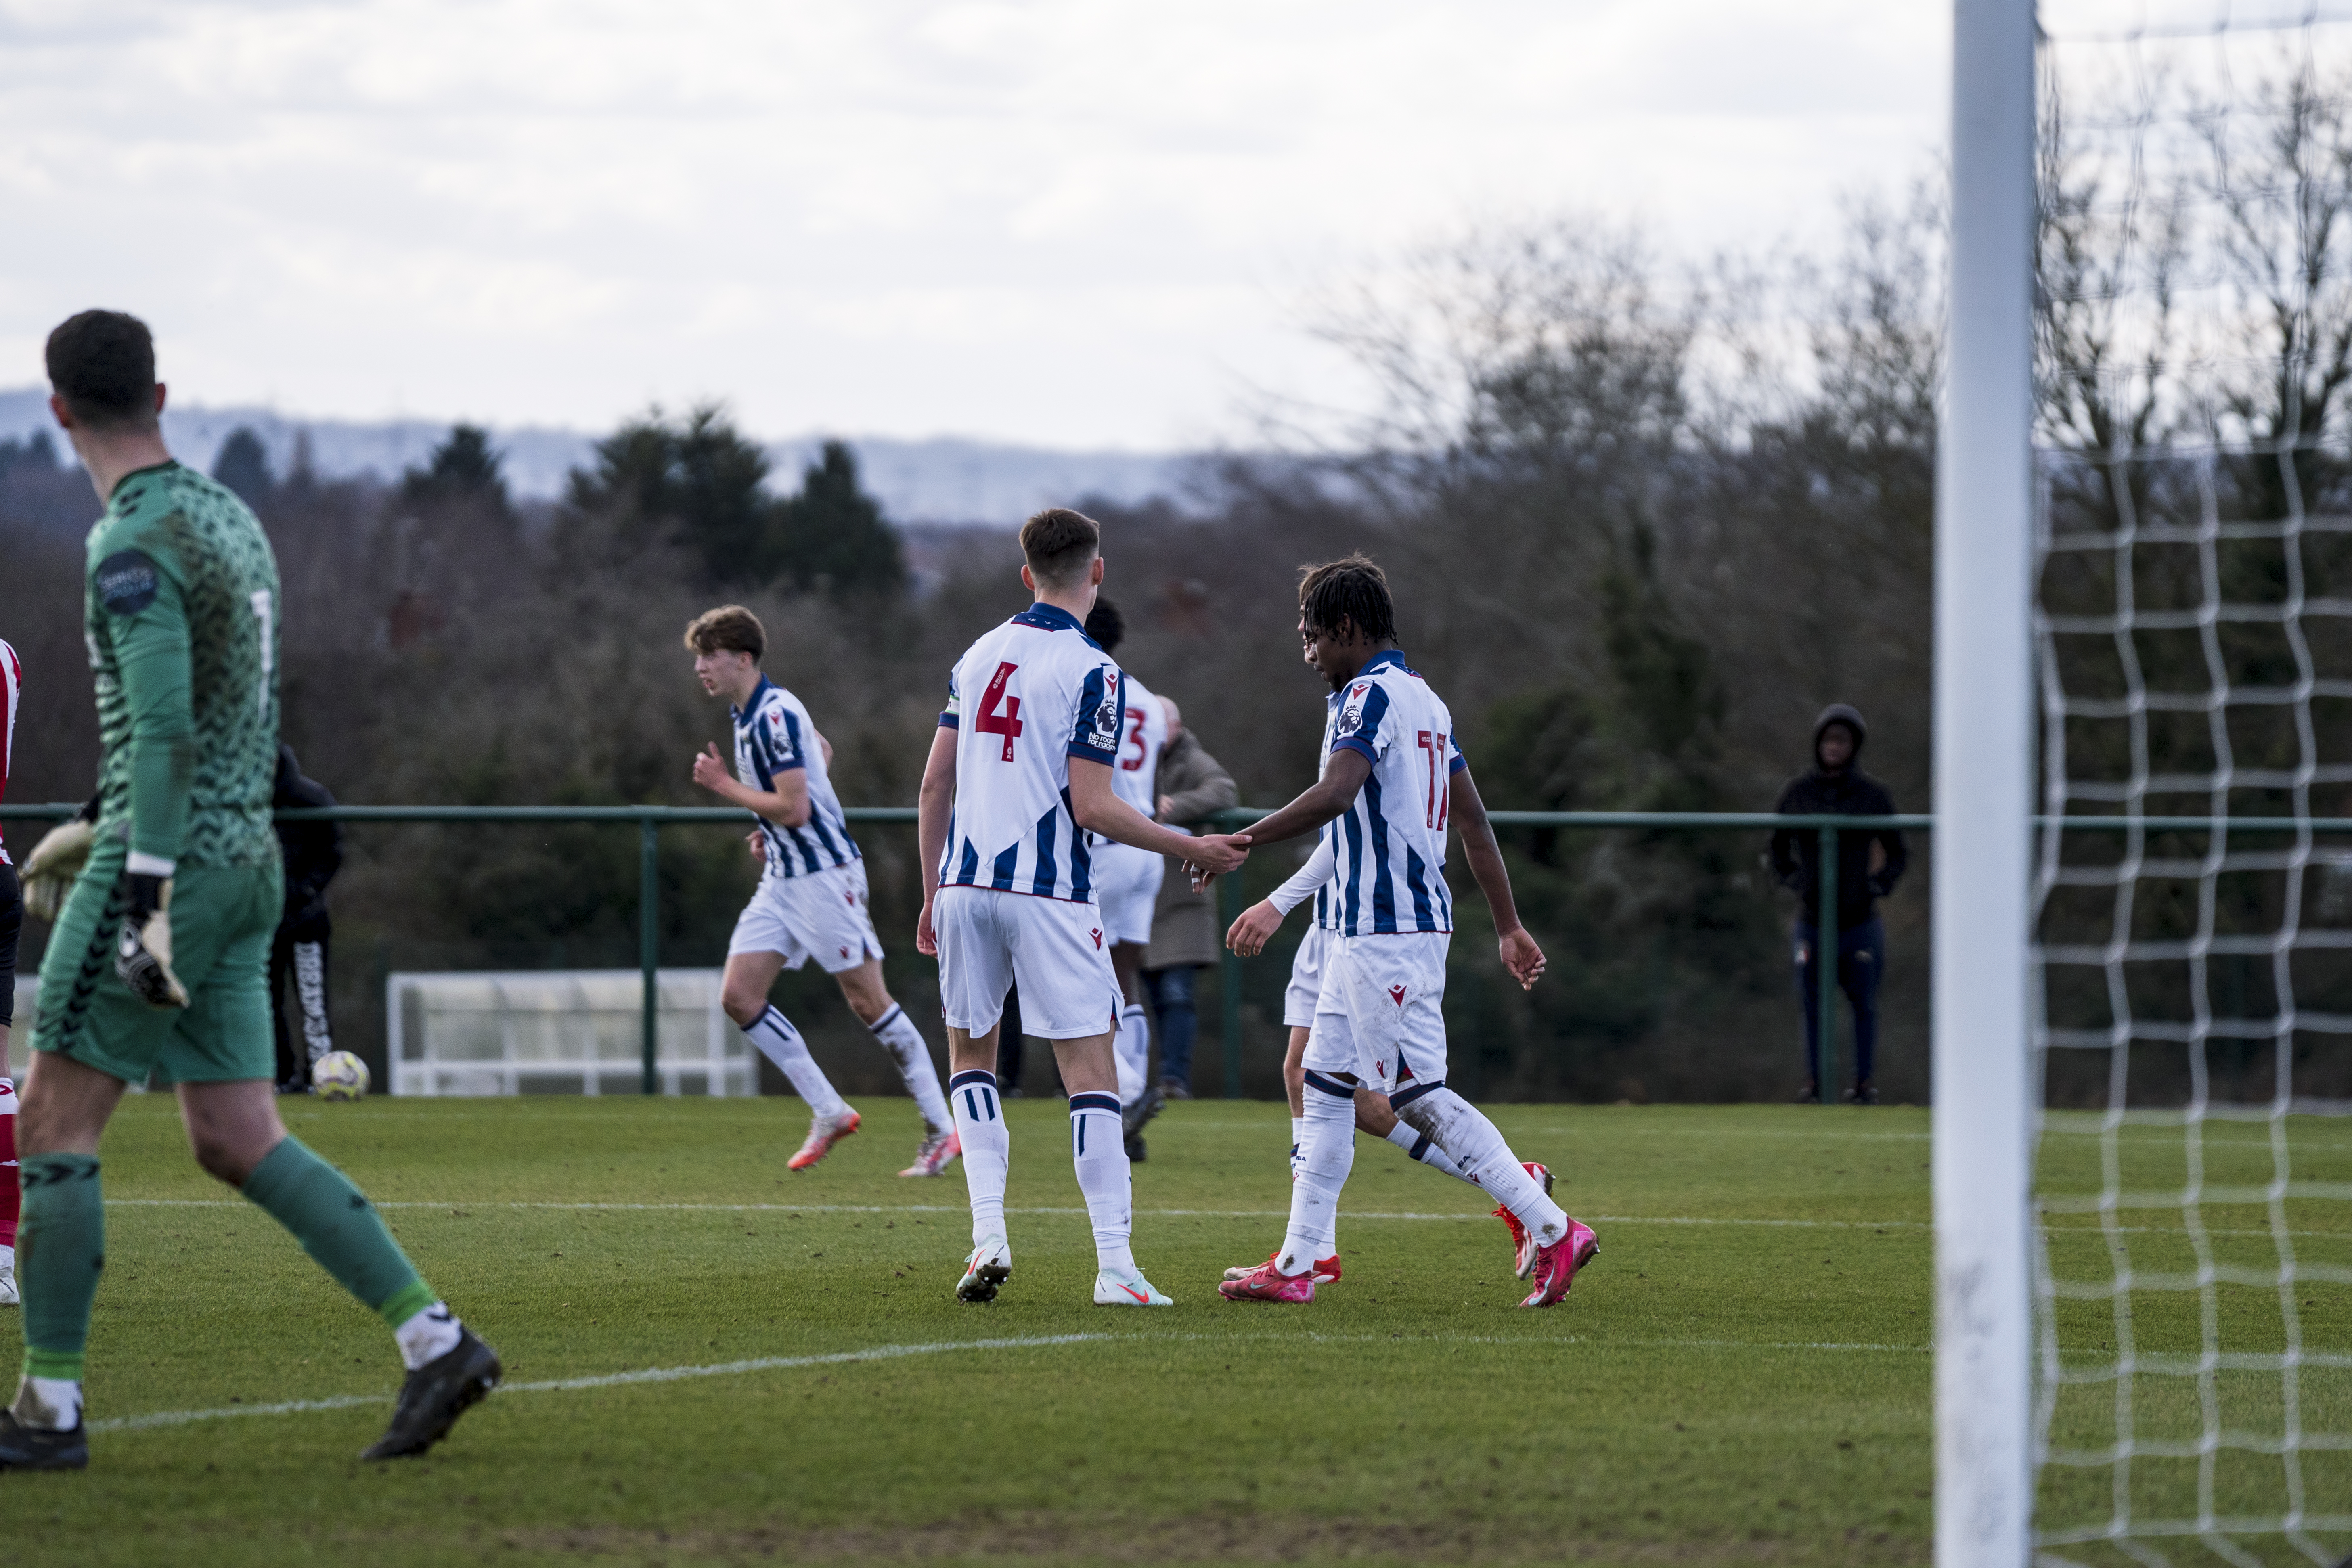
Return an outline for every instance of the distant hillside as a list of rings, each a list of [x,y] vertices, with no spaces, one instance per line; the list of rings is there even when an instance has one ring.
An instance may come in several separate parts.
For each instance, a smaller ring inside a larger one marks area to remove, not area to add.
[[[1179,498],[1192,455],[1054,450],[944,437],[918,441],[879,437],[847,437],[859,455],[866,485],[895,521],[920,524],[1013,524],[1038,508],[1095,494],[1131,505],[1157,496]],[[253,427],[268,448],[273,467],[281,475],[293,466],[298,439],[308,435],[311,464],[322,477],[375,476],[387,480],[423,458],[446,434],[446,423],[418,420],[369,422],[300,419],[264,408],[171,408],[164,415],[165,437],[182,458],[208,468],[223,440],[240,425]],[[519,496],[550,498],[561,493],[568,469],[588,459],[593,435],[537,426],[494,430],[510,482]],[[45,388],[0,391],[0,439],[51,427]],[[790,488],[823,437],[814,435],[769,444],[778,480]]]

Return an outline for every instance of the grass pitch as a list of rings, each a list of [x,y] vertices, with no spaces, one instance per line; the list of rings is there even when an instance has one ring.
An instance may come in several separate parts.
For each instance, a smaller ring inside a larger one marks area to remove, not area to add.
[[[1279,1105],[1202,1101],[1171,1107],[1135,1174],[1138,1258],[1178,1306],[1155,1311],[1091,1306],[1092,1254],[1059,1101],[1012,1101],[1013,1280],[989,1308],[952,1300],[969,1234],[960,1168],[933,1183],[896,1178],[916,1141],[908,1100],[867,1101],[866,1129],[809,1173],[783,1169],[805,1126],[799,1102],[539,1099],[295,1106],[291,1126],[372,1194],[433,1284],[505,1354],[509,1383],[425,1461],[361,1465],[400,1376],[387,1335],[263,1215],[199,1173],[186,1156],[170,1100],[128,1101],[104,1147],[110,1240],[89,1354],[93,1466],[86,1474],[0,1478],[0,1548],[19,1562],[721,1563],[811,1558],[1857,1563],[1925,1562],[1931,1521],[1931,1313],[1926,1113],[1894,1110],[1499,1107],[1514,1147],[1560,1173],[1559,1199],[1598,1227],[1602,1251],[1559,1309],[1521,1311],[1504,1232],[1475,1192],[1363,1138],[1339,1233],[1347,1277],[1306,1308],[1225,1304],[1213,1290],[1224,1265],[1263,1258],[1283,1229],[1287,1123]]]

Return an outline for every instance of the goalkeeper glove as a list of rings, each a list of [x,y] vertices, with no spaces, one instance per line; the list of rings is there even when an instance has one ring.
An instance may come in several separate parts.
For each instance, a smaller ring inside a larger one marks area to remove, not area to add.
[[[117,942],[115,967],[118,974],[140,999],[153,1006],[186,1007],[191,997],[172,969],[172,936],[168,910],[173,884],[172,878],[125,872],[119,892],[126,906]]]
[[[89,858],[94,840],[95,799],[82,814],[51,829],[37,845],[20,870],[21,889],[26,910],[46,921],[55,923],[70,887]]]

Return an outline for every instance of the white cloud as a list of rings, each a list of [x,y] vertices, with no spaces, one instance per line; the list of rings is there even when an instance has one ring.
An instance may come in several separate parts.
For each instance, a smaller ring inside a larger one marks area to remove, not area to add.
[[[1294,290],[1321,274],[1474,220],[1580,208],[1643,220],[1665,244],[1693,252],[1831,233],[1839,192],[1895,183],[1925,163],[1942,136],[1945,8],[1921,0],[1759,6],[1748,0],[1510,0],[1449,7],[1363,0],[1205,0],[1182,9],[1063,0],[1034,4],[630,4],[515,0],[45,5],[0,0],[0,190],[11,241],[0,256],[0,385],[34,377],[41,334],[66,312],[101,300],[149,315],[182,394],[214,405],[266,396],[316,414],[463,413],[510,422],[604,424],[648,398],[726,395],[756,428],[969,433],[1053,443],[1161,446],[1216,433],[1245,380],[1318,397],[1345,383],[1287,319]]]

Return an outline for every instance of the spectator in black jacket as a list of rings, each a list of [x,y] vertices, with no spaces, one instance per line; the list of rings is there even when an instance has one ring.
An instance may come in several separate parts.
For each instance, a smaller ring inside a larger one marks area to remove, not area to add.
[[[1907,852],[1899,829],[1840,830],[1838,845],[1838,897],[1834,922],[1837,980],[1854,1015],[1854,1087],[1845,1097],[1848,1103],[1874,1105],[1879,1098],[1873,1080],[1877,1027],[1876,998],[1885,961],[1885,933],[1874,902],[1891,892],[1907,865]],[[1856,763],[1868,731],[1858,710],[1838,703],[1822,710],[1813,728],[1814,767],[1785,785],[1775,809],[1780,815],[1885,816],[1896,814],[1885,784],[1862,772]],[[1799,1099],[1809,1103],[1820,1098],[1819,1042],[1834,1021],[1819,1018],[1819,987],[1812,962],[1820,945],[1819,831],[1780,828],[1771,837],[1769,857],[1777,879],[1798,894],[1802,906],[1794,934],[1794,959],[1805,1020],[1806,1085]]]
[[[328,1010],[328,954],[331,925],[324,892],[342,861],[342,834],[338,822],[278,823],[285,880],[284,909],[273,946],[270,982],[275,1026],[278,1087],[280,1093],[309,1092],[312,1065],[333,1048]],[[337,804],[326,787],[302,774],[292,748],[279,744],[273,805],[278,809],[328,807]],[[299,1019],[299,1045],[289,1022],[287,1002],[289,990]]]

